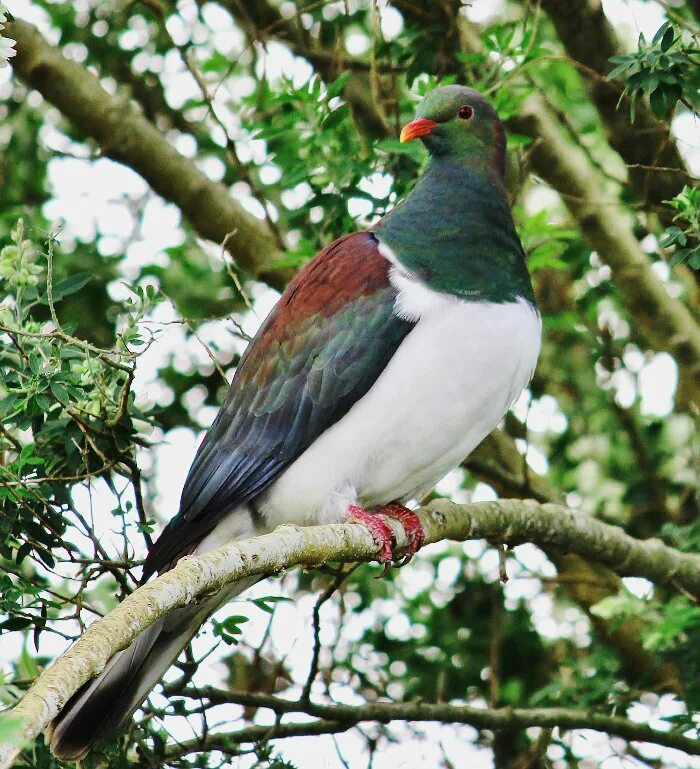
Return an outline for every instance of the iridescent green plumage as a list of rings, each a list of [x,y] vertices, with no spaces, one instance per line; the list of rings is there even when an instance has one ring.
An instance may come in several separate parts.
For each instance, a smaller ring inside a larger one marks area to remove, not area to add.
[[[431,92],[417,111],[418,118],[430,118],[438,124],[422,139],[432,154],[427,167],[411,194],[386,216],[374,229],[378,237],[391,248],[396,258],[406,269],[435,290],[455,295],[470,301],[511,302],[521,297],[535,304],[522,246],[515,229],[503,181],[503,157],[505,142],[502,124],[492,107],[474,89],[452,86]],[[471,116],[467,121],[458,117],[459,109],[465,105],[471,108]]]

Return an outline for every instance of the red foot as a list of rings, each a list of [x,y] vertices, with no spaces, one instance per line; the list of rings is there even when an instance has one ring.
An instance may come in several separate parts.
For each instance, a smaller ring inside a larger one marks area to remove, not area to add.
[[[421,547],[424,541],[425,533],[419,518],[414,512],[397,503],[390,503],[379,508],[375,512],[371,513],[356,505],[349,505],[349,521],[355,521],[365,526],[373,536],[375,540],[381,547],[378,557],[379,561],[385,565],[383,576],[387,574],[390,568],[393,557],[393,530],[379,516],[383,515],[394,518],[400,521],[409,539],[409,543],[406,548],[400,566],[407,564]]]
[[[390,503],[376,510],[376,513],[381,514],[398,519],[401,523],[409,539],[409,543],[405,550],[403,559],[400,565],[402,566],[407,564],[422,546],[425,538],[425,533],[419,518],[414,512],[403,506],[397,503]]]
[[[375,514],[371,513],[356,505],[350,505],[348,509],[350,521],[354,521],[363,525],[368,529],[381,549],[378,555],[378,560],[389,568],[391,563],[393,554],[392,547],[393,532],[390,526]]]

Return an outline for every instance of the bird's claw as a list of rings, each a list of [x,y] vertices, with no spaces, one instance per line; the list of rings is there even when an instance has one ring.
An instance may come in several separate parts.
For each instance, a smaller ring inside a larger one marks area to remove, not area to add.
[[[399,567],[404,566],[411,561],[416,552],[422,547],[425,537],[425,533],[420,520],[416,513],[405,507],[397,503],[391,503],[380,508],[377,512],[398,519],[403,527],[409,539],[409,542],[404,551],[403,557],[397,565]]]
[[[380,547],[378,558],[379,562],[384,564],[384,569],[378,578],[386,577],[392,567],[394,558],[393,551],[394,536],[391,527],[378,516],[383,515],[394,518],[400,521],[409,539],[402,558],[396,562],[397,567],[401,567],[409,563],[415,554],[421,547],[425,538],[425,533],[419,518],[414,512],[397,503],[390,503],[371,513],[356,505],[349,506],[349,520],[357,522],[365,526],[370,532]]]
[[[379,562],[385,564],[385,567],[391,568],[393,553],[392,543],[393,539],[393,532],[390,526],[386,522],[376,515],[367,511],[360,507],[355,505],[349,505],[349,520],[362,524],[369,530],[376,542],[380,547],[378,558]]]

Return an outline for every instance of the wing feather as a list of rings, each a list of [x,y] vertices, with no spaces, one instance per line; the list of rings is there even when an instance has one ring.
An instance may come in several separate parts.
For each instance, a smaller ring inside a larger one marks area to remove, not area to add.
[[[178,512],[151,549],[144,567],[144,579],[190,550],[228,513],[260,493],[324,431],[341,419],[356,402],[368,392],[414,324],[394,315],[395,290],[388,279],[389,264],[379,252],[376,237],[368,231],[341,238],[319,253],[290,284],[244,354],[220,412],[201,445],[187,477]]]

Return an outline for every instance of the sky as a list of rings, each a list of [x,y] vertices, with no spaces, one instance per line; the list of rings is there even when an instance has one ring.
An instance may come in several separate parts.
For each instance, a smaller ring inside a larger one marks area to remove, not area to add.
[[[97,235],[101,254],[126,253],[120,268],[125,279],[133,279],[145,263],[168,264],[165,249],[181,242],[179,210],[152,193],[138,174],[105,158],[90,160],[83,147],[70,141],[53,125],[48,124],[41,135],[45,145],[74,155],[52,160],[48,171],[52,197],[43,212],[59,226],[65,243],[75,238],[89,242]],[[374,769],[439,765],[443,749],[457,769],[486,769],[492,766],[490,751],[470,746],[476,732],[469,727],[422,725],[423,739],[411,738],[400,724],[390,728],[396,739],[375,757]],[[161,304],[150,318],[150,328],[158,331],[158,341],[140,359],[134,387],[140,399],[166,405],[173,396],[156,374],[173,354],[176,366],[188,371],[193,365],[207,371],[212,365],[204,345],[186,335],[182,325],[166,325],[176,317],[172,306]],[[151,436],[161,440],[155,448],[142,451],[138,461],[144,469],[156,468],[156,508],[164,521],[177,509],[181,486],[201,436],[183,428]],[[623,374],[615,386],[622,405],[634,397],[634,386],[640,386],[643,412],[663,416],[670,411],[677,378],[674,361],[664,353],[647,360],[642,356],[627,363],[637,376],[637,384]],[[291,604],[277,604],[272,635],[274,652],[286,659],[297,680],[304,680],[311,653],[310,617],[315,597],[309,595]],[[568,616],[556,616],[551,600],[537,579],[513,579],[504,587],[507,601],[527,600],[539,632],[548,639],[568,635],[584,645],[588,639],[588,624],[574,608]],[[305,769],[342,769],[341,753],[352,768],[367,766],[362,740],[352,733],[337,736],[337,746],[330,737],[314,737],[312,758],[308,738],[279,741],[282,754]],[[604,9],[620,36],[633,44],[640,31],[650,38],[665,19],[660,4],[635,0],[604,0]],[[585,769],[630,767],[614,755],[621,746],[602,735],[582,731],[569,738]],[[534,403],[525,392],[514,407],[531,432],[563,431],[567,423],[554,398],[546,395]],[[118,542],[111,534],[113,497],[102,483],[91,492],[76,490],[76,504],[93,513],[105,541]],[[209,4],[202,8],[216,48],[226,55],[244,46],[243,37],[217,5]],[[291,72],[299,85],[312,73],[308,64],[277,44],[270,44],[265,65],[271,79]],[[166,58],[163,71],[169,99],[176,108],[199,91],[176,57]],[[694,172],[700,172],[700,151],[696,121],[686,114],[673,123],[680,148]],[[206,345],[216,345],[225,359],[242,350],[243,343],[230,334],[225,324],[211,322],[200,329],[199,337]],[[243,319],[244,330],[251,335],[278,298],[274,291],[258,285],[250,288],[255,309]],[[629,717],[658,724],[658,715],[671,713],[679,706],[671,697],[647,698],[632,709]],[[518,561],[545,577],[554,575],[553,568],[536,547],[524,545],[517,549],[511,577],[518,577]],[[489,581],[498,579],[497,554],[482,543],[470,542],[462,545]],[[170,19],[169,29],[176,41],[186,39],[196,11],[194,0],[179,1],[179,18]],[[51,38],[44,12],[25,0],[5,3],[14,15],[32,22]],[[504,3],[497,0],[475,0],[465,10],[473,21],[484,22],[499,14]],[[639,751],[650,758],[661,754],[670,766],[700,768],[700,759],[683,759],[678,752],[643,746]],[[426,575],[418,557],[410,569],[402,570],[399,581],[405,591],[420,590]],[[245,625],[245,638],[253,643],[264,631],[267,616],[243,602],[251,621]],[[389,39],[401,33],[401,15],[380,1],[383,34]],[[330,602],[323,607],[322,640],[332,644],[337,623],[337,608]],[[203,426],[211,424],[216,410],[202,406],[196,391],[187,403]],[[263,155],[262,143],[243,139],[238,149],[243,163]],[[458,560],[448,557],[441,563],[438,589],[448,590]],[[254,215],[261,216],[259,204],[238,184],[231,191]],[[55,656],[66,646],[60,638],[44,634],[40,652]],[[0,666],[18,653],[21,640],[16,633],[0,650]],[[261,583],[251,591],[251,597],[280,592],[285,580]],[[219,652],[199,676],[213,681],[223,673]],[[135,26],[121,41],[127,48],[142,45],[146,32]],[[535,473],[546,470],[546,458],[531,446],[527,458]],[[361,54],[369,42],[357,33],[346,40],[350,53]],[[646,580],[624,580],[630,590],[641,597],[653,589]],[[210,160],[201,166],[210,178],[219,180],[224,170],[220,163]],[[235,136],[238,129],[237,120],[223,101],[217,105]],[[350,688],[337,685],[332,693],[341,701],[359,701]],[[443,480],[440,491],[457,493],[459,471]],[[8,92],[11,68],[0,69],[0,102]],[[134,223],[133,204],[146,196],[147,201],[139,228]],[[491,488],[481,483],[472,497],[474,501],[495,497]],[[208,649],[212,639],[210,626],[195,643],[195,650]],[[180,719],[169,726],[179,738],[193,736]],[[356,616],[345,631],[358,634],[369,617]],[[388,627],[401,634],[400,620],[386,606]],[[366,181],[375,190],[390,181],[378,173]],[[109,287],[113,298],[124,297],[126,289],[118,280]],[[176,146],[184,155],[192,155],[193,145],[184,137]],[[357,217],[363,216],[361,201],[349,202],[349,211]],[[241,77],[234,86],[242,96],[251,84]],[[553,745],[550,758],[557,769],[558,749]],[[306,193],[302,187],[289,195],[298,199]],[[221,719],[231,718],[230,709],[222,708]],[[247,767],[245,759],[235,766]],[[266,171],[274,178],[274,167]]]

